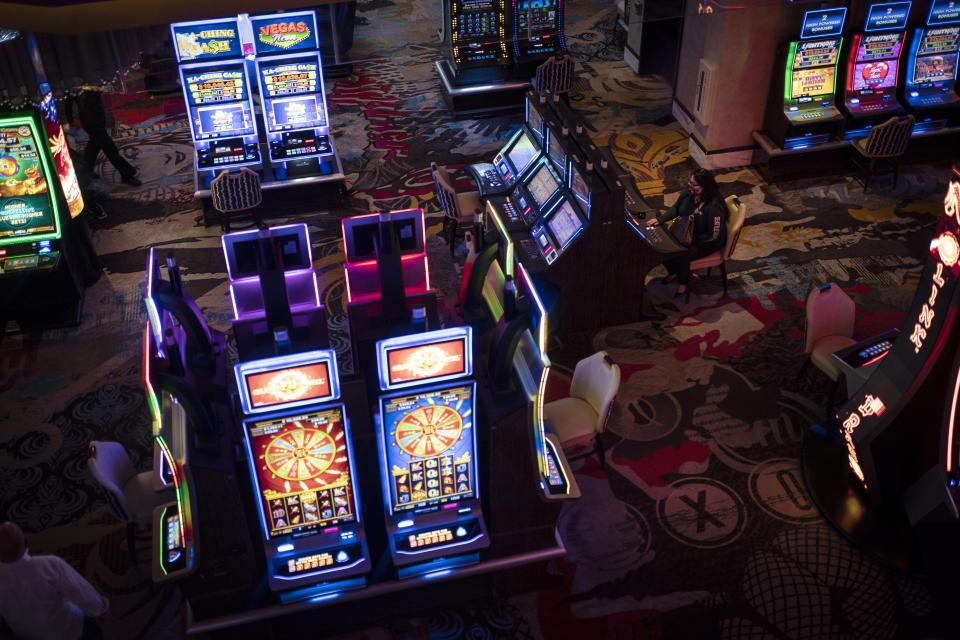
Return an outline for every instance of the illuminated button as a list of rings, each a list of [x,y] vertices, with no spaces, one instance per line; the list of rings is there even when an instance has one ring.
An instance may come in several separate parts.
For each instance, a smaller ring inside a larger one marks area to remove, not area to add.
[[[337,553],[336,559],[338,563],[343,563],[348,561],[349,559],[349,555],[344,551],[342,550]]]
[[[467,535],[467,530],[463,527],[461,526],[456,529],[456,536],[459,537],[463,537]]]

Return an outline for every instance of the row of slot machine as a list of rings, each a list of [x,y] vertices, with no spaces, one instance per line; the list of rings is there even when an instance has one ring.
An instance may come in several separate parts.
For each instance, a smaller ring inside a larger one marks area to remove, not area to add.
[[[799,39],[787,45],[783,67],[776,66],[765,122],[765,130],[776,144],[785,149],[800,149],[829,142],[839,135],[848,140],[865,137],[873,126],[894,116],[912,113],[915,117],[914,135],[942,131],[960,124],[960,97],[957,93],[957,71],[960,52],[960,7],[953,0],[932,0],[922,26],[911,27],[912,1],[882,2],[869,5],[864,23],[846,45],[844,36],[847,8],[839,7],[806,11],[804,15]]]
[[[461,566],[481,563],[481,551],[503,555],[484,513],[503,508],[534,512],[517,482],[527,476],[516,468],[498,481],[490,469],[498,457],[524,456],[524,446],[495,451],[489,416],[484,416],[474,364],[475,334],[470,325],[433,329],[411,325],[408,313],[431,295],[423,211],[416,208],[343,219],[346,281],[353,361],[370,365],[356,375],[344,376],[327,332],[326,312],[319,299],[307,226],[299,224],[225,234],[222,240],[234,313],[237,363],[228,367],[224,334],[211,330],[183,288],[173,256],[166,257],[166,280],[154,249],[150,251],[145,292],[149,322],[144,338],[145,383],[154,417],[156,489],[174,494],[154,514],[154,580],[183,580],[195,620],[235,614],[238,606],[257,608],[236,592],[253,593],[256,580],[265,582],[281,602],[322,601],[375,584],[382,590],[401,589],[404,578],[442,579]],[[555,513],[544,522],[551,554],[563,554],[555,540]],[[224,559],[224,550],[248,545],[259,538],[261,550]],[[402,321],[386,313],[397,297],[406,312]],[[515,435],[523,443],[537,436],[524,421]],[[217,589],[234,595],[213,601]],[[542,464],[527,462],[529,477]],[[232,451],[243,449],[239,467]]]
[[[849,398],[834,412],[831,438],[810,438],[805,445],[805,474],[811,492],[821,511],[858,544],[897,568],[935,575],[956,575],[960,562],[956,547],[957,526],[960,519],[960,436],[956,419],[960,404],[960,336],[956,322],[960,296],[960,166],[955,165],[949,175],[943,208],[931,237],[916,292],[901,330],[858,343],[843,352],[849,365],[873,368],[863,382],[848,392]]]
[[[566,49],[564,29],[565,0],[442,0],[445,40],[450,44],[450,61],[453,67],[454,82],[459,85],[485,83],[503,79],[512,75],[529,79],[534,68],[549,56],[565,53]]]
[[[236,17],[171,24],[171,28],[195,151],[195,190],[198,196],[208,195],[211,181],[222,171],[244,167],[261,172],[263,189],[310,182],[343,180],[343,173],[330,128],[315,11],[302,11],[250,16],[244,13]]]

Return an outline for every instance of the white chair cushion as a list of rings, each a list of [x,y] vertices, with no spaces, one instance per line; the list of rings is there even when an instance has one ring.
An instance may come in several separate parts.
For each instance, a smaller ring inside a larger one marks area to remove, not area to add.
[[[596,415],[596,429],[601,432],[603,428],[602,422],[619,388],[620,382],[620,371],[618,365],[606,363],[607,352],[601,351],[579,361],[576,366],[570,388],[570,395],[584,400],[590,404]]]
[[[837,335],[823,336],[813,346],[810,356],[812,363],[819,369],[835,381],[839,379],[841,371],[832,354],[855,343],[853,339],[848,337]]]
[[[588,402],[575,397],[567,397],[547,403],[544,407],[544,417],[549,429],[556,434],[561,444],[564,449],[593,438],[597,432],[598,414]]]

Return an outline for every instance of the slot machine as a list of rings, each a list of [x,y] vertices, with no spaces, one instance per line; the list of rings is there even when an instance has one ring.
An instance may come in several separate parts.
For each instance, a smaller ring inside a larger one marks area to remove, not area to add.
[[[533,74],[537,66],[550,56],[565,53],[567,49],[564,30],[564,0],[512,0],[513,48],[514,62],[520,74],[527,77]]]
[[[182,88],[186,102],[195,155],[195,190],[199,193],[209,190],[210,182],[222,170],[243,167],[260,170],[263,165],[259,142],[259,136],[250,87],[250,79],[243,55],[238,17],[213,20],[173,23],[171,29]]]
[[[341,400],[336,355],[332,350],[317,350],[242,362],[234,367],[243,416],[242,425],[244,445],[261,527],[269,588],[280,593],[283,601],[362,587],[371,565],[363,526],[351,434],[345,405]]]
[[[4,317],[15,322],[21,331],[79,324],[90,261],[89,250],[82,237],[83,231],[73,219],[85,208],[58,121],[51,96],[47,96],[39,109],[0,113],[0,311]],[[53,153],[53,144],[63,145],[63,152]],[[0,327],[1,335],[7,327]]]
[[[450,61],[453,71],[453,82],[457,85],[464,85],[495,82],[507,79],[511,60],[508,50],[506,0],[443,0],[443,18],[450,48]]]
[[[765,119],[765,129],[775,143],[785,150],[801,149],[830,142],[843,124],[843,117],[835,104],[836,79],[846,7],[805,11],[799,40],[789,42],[786,48],[783,76],[774,72],[774,81]]]
[[[331,132],[324,86],[323,69],[317,32],[315,11],[303,11],[250,17],[256,55],[256,72],[271,165],[278,180],[312,176],[342,178],[342,171]]]
[[[471,327],[457,327],[385,339],[376,344],[377,368],[381,393],[376,420],[390,555],[401,578],[441,571],[479,561],[479,551],[491,545],[481,507],[477,439],[476,382],[473,378],[473,336]]]
[[[478,186],[482,198],[507,193],[515,183],[523,178],[543,153],[537,141],[536,135],[524,126],[515,132],[497,154],[492,163],[480,163],[468,165],[466,169]]]
[[[849,140],[865,137],[874,125],[882,123],[891,117],[904,113],[904,109],[897,97],[900,62],[906,34],[906,26],[910,11],[911,1],[878,3],[870,5],[863,32],[854,34],[846,65],[846,80],[843,97],[843,108],[849,120],[844,132],[844,138]]]
[[[956,124],[960,117],[960,99],[956,87],[958,60],[960,53],[960,5],[954,0],[933,0],[924,27],[915,29],[910,45],[903,98],[908,110],[916,116],[914,133],[938,130]]]

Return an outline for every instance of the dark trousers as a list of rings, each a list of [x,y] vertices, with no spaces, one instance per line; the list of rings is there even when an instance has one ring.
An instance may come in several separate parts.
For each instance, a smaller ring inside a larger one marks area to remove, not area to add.
[[[116,145],[104,126],[85,128],[89,138],[84,154],[84,160],[92,171],[95,167],[95,163],[101,149],[123,179],[132,178],[136,173],[136,169],[122,157]]]
[[[103,636],[102,631],[97,621],[93,618],[87,616],[84,620],[83,629],[81,637],[81,640],[102,640]]]
[[[663,263],[668,272],[677,276],[678,283],[682,285],[688,285],[690,277],[690,268],[691,262],[711,254],[719,250],[721,246],[715,243],[711,243],[692,247],[685,253],[669,259]]]

